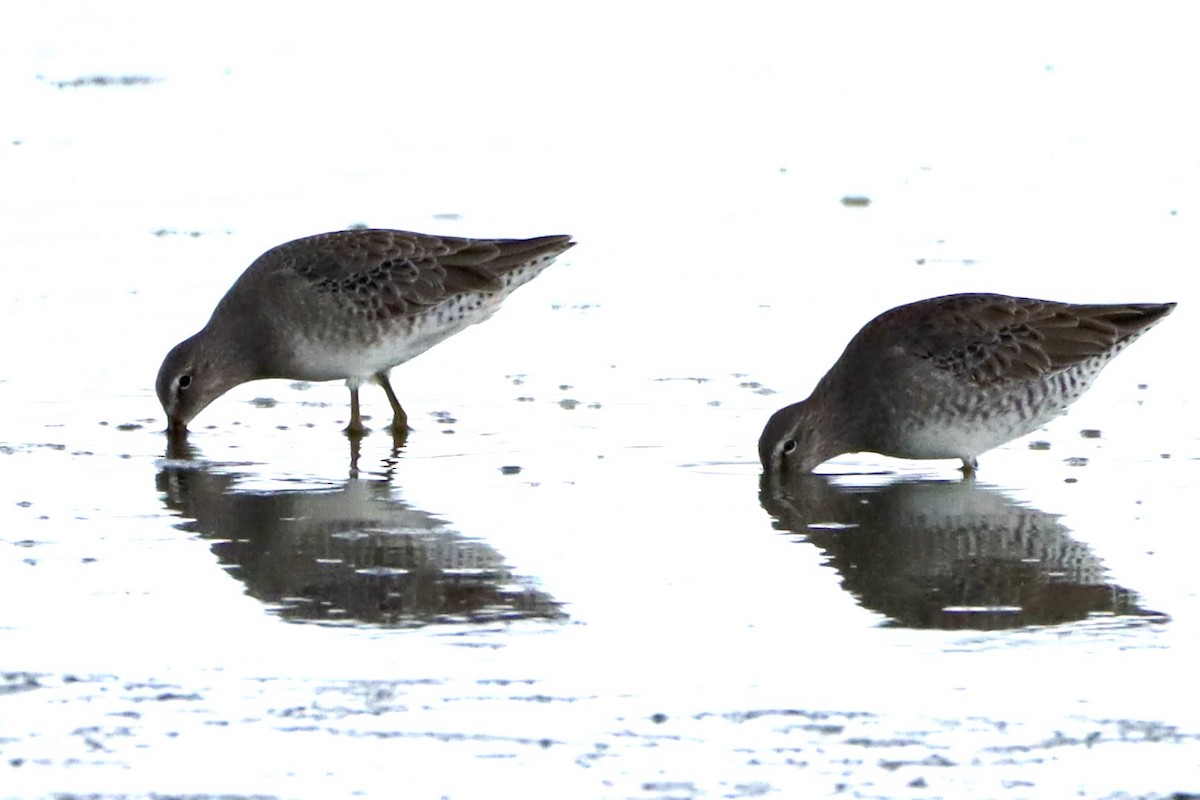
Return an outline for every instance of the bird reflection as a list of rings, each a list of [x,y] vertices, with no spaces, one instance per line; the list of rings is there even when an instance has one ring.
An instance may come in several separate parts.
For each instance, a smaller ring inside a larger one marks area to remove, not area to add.
[[[889,616],[889,625],[914,628],[997,629],[1066,623],[1102,614],[1165,618],[1162,614],[1138,608],[1135,592],[1108,582],[1101,561],[1052,514],[1018,504],[998,490],[972,482],[899,481],[879,486],[841,487],[822,475],[797,475],[782,482],[764,476],[759,499],[776,521],[775,528],[801,534],[825,554],[828,564],[841,573],[843,586],[865,607]]]
[[[249,491],[237,488],[245,476],[192,461],[166,460],[156,479],[166,505],[186,518],[178,527],[210,540],[221,564],[246,585],[247,592],[287,620],[408,627],[441,624],[494,622],[530,618],[558,619],[566,617],[552,597],[522,582],[491,546],[452,531],[444,521],[395,499],[388,482],[350,479],[338,488],[323,490]],[[191,446],[175,452],[176,458],[197,455]]]

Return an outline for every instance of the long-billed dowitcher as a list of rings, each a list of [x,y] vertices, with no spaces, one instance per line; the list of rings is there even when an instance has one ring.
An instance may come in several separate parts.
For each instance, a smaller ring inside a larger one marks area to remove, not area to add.
[[[912,459],[960,458],[967,475],[975,471],[977,455],[1037,429],[1079,398],[1113,357],[1173,310],[1175,304],[1080,305],[991,294],[959,294],[923,300],[886,311],[863,327],[807,399],[779,410],[767,422],[759,441],[759,457],[766,472],[798,471],[806,474],[825,461],[843,453],[865,451]]]
[[[255,260],[229,289],[202,330],[170,350],[157,375],[156,391],[168,418],[168,431],[179,436],[198,413],[231,388],[255,379],[280,378],[313,381],[344,379],[350,389],[351,417],[347,432],[356,436],[364,431],[359,408],[358,386],[371,380],[382,386],[394,411],[393,430],[405,432],[408,419],[390,384],[387,372],[468,326],[487,319],[507,295],[536,276],[574,243],[565,235],[524,239],[473,239],[435,236],[394,230],[364,229],[319,234],[274,247]]]

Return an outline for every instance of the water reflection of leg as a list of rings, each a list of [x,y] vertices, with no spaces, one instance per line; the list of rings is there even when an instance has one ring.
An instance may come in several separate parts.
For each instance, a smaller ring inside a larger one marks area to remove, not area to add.
[[[383,461],[383,474],[390,479],[406,445],[408,430],[398,431],[392,430],[392,445],[388,455]],[[360,469],[359,465],[363,436],[349,436],[350,455],[349,468],[349,476],[352,480],[360,477]]]
[[[392,430],[392,448],[391,455],[394,459],[399,456],[401,450],[405,447],[409,431],[406,425],[402,430],[394,428]]]
[[[361,453],[361,444],[362,436],[348,435],[350,452],[349,475],[350,479],[357,479],[359,475],[359,469],[358,464]]]

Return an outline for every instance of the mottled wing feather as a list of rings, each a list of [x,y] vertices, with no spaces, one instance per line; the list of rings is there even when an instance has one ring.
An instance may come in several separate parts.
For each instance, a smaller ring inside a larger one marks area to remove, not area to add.
[[[1058,372],[1096,357],[1111,353],[1130,342],[1172,309],[1171,305],[1072,305],[1039,300],[988,295],[961,295],[918,302],[890,311],[869,325],[899,338],[898,344],[905,352],[951,374],[956,378],[980,385],[1029,380]]]
[[[313,291],[354,306],[374,318],[387,318],[414,313],[459,294],[472,292],[491,293],[502,290],[504,274],[536,257],[554,255],[570,246],[569,237],[555,236],[526,240],[477,240],[385,230],[356,230],[322,234],[279,246],[261,257],[259,268],[279,275],[302,278]]]

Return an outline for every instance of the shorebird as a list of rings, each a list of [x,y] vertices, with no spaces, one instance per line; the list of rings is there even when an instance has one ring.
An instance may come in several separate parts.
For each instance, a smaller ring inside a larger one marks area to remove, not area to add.
[[[1175,304],[1080,305],[992,294],[959,294],[923,300],[891,309],[864,325],[807,400],[780,409],[768,420],[758,444],[761,463],[767,473],[810,472],[822,462],[844,453],[866,451],[910,459],[960,458],[966,475],[974,473],[979,454],[1038,429],[1081,396],[1111,359],[1174,309]]]
[[[351,417],[346,433],[357,437],[365,431],[359,410],[359,386],[371,380],[382,387],[394,411],[392,429],[399,434],[407,430],[407,416],[389,382],[388,371],[457,332],[490,316],[506,296],[538,274],[575,243],[566,235],[521,239],[473,239],[435,236],[395,230],[363,229],[320,234],[282,244],[264,253],[233,283],[202,330],[174,347],[166,357],[157,376],[156,391],[168,419],[168,433],[181,436],[192,419],[217,398],[241,383],[267,378],[321,381],[344,379],[350,391]]]

